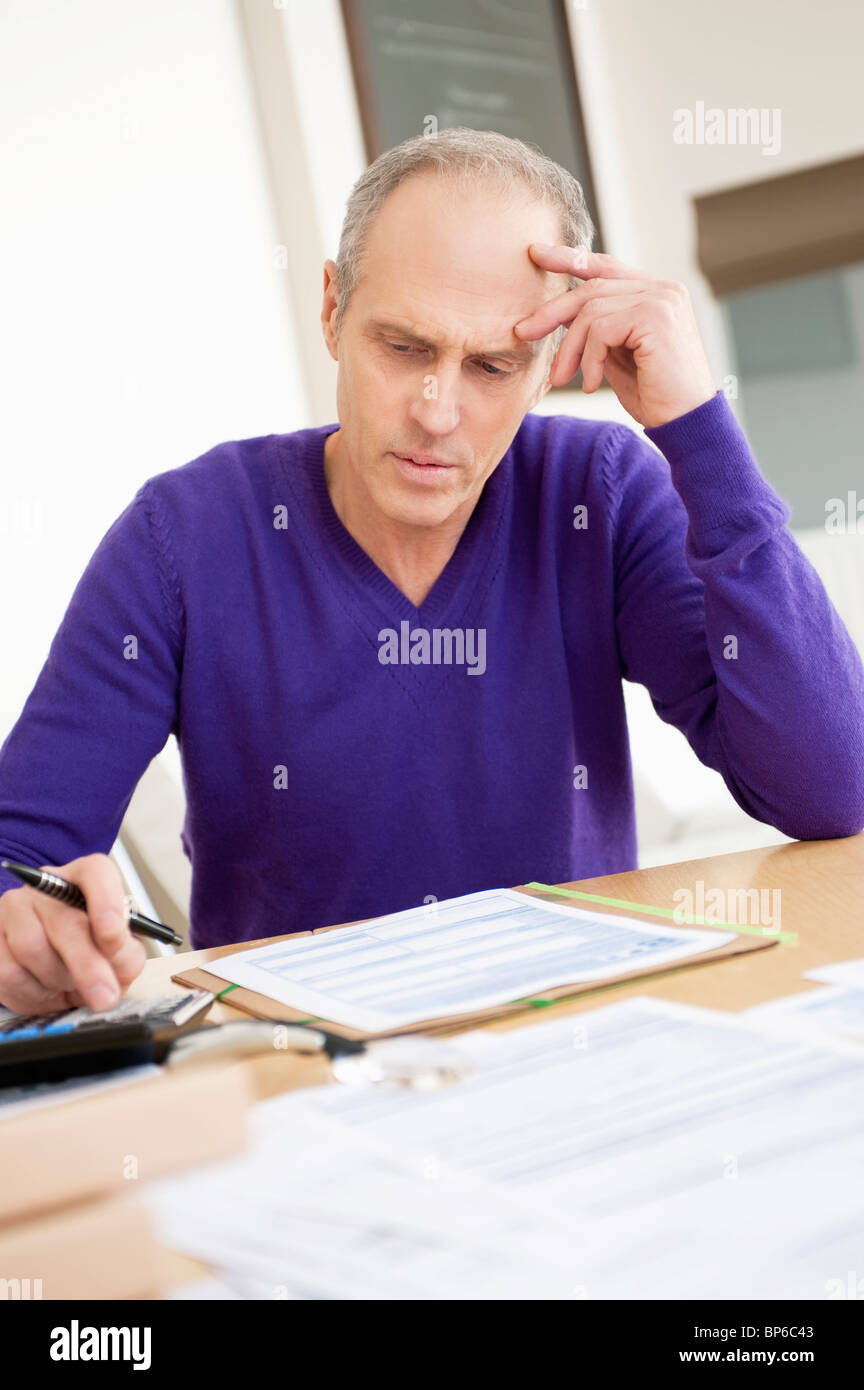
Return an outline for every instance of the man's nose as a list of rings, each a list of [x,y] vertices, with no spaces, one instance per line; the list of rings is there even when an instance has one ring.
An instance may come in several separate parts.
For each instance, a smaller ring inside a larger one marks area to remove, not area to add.
[[[435,372],[425,373],[418,384],[418,388],[409,408],[409,414],[412,421],[431,435],[439,436],[451,433],[459,426],[460,416],[461,364],[439,368]]]

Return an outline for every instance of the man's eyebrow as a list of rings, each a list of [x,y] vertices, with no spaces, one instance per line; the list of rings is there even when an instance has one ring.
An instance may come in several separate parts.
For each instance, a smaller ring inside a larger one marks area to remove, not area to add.
[[[520,363],[532,360],[536,356],[543,339],[497,349],[477,349],[465,355],[487,359],[494,358]],[[437,348],[437,344],[418,335],[393,322],[386,320],[370,320],[367,324],[367,328],[376,331],[388,333],[419,346],[433,349]]]

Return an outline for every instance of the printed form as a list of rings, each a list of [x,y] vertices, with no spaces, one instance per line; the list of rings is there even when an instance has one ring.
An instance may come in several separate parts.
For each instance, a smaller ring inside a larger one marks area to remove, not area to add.
[[[572,1239],[571,1281],[589,1298],[837,1298],[849,1270],[864,1270],[864,1049],[857,1045],[773,1035],[737,1015],[641,997],[500,1032],[461,1033],[457,1045],[476,1062],[474,1076],[430,1094],[318,1086],[265,1102],[288,1138],[297,1109],[313,1109],[377,1141],[384,1153],[418,1158],[537,1201]]]
[[[558,1221],[513,1194],[502,1194],[485,1183],[438,1171],[433,1161],[386,1155],[370,1138],[312,1113],[291,1113],[289,1136],[265,1105],[250,1112],[250,1146],[241,1156],[150,1183],[145,1197],[158,1234],[166,1244],[210,1265],[218,1273],[219,1297],[309,1299],[417,1300],[443,1299],[564,1299],[572,1297],[579,1260]]]
[[[765,1027],[774,1026],[785,1029],[811,1031],[864,1042],[864,990],[827,985],[819,989],[810,990],[754,1006],[744,1012],[743,1018]]]
[[[160,1180],[149,1194],[163,1242],[212,1264],[231,1292],[243,1298],[350,1298],[753,1299],[854,1297],[864,1261],[864,1048],[774,1036],[733,1015],[640,997],[500,1032],[471,1031],[457,1040],[478,1068],[472,1077],[431,1092],[325,1085],[279,1095],[254,1106],[251,1149],[227,1162]]]
[[[600,981],[643,967],[665,965],[721,946],[734,938],[734,933],[659,925],[552,904],[511,889],[488,890],[399,912],[333,931],[282,942],[209,961],[206,968],[210,972],[309,1014],[373,1033],[428,1019],[468,1013],[512,1001],[555,986]]]

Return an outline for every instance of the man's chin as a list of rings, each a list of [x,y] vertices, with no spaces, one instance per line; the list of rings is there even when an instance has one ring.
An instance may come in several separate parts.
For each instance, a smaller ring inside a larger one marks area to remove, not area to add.
[[[393,522],[402,525],[422,527],[435,527],[446,523],[460,505],[461,498],[437,489],[431,495],[417,495],[418,490],[407,487],[389,491],[379,502],[381,511]]]

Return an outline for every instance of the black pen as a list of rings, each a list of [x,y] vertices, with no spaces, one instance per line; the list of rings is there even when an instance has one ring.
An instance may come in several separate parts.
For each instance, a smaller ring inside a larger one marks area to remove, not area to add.
[[[5,860],[0,860],[0,866],[31,887],[71,906],[87,910],[86,900],[79,887],[52,873]],[[136,912],[130,912],[128,924],[131,932],[172,945],[183,945],[183,938],[167,926]]]

